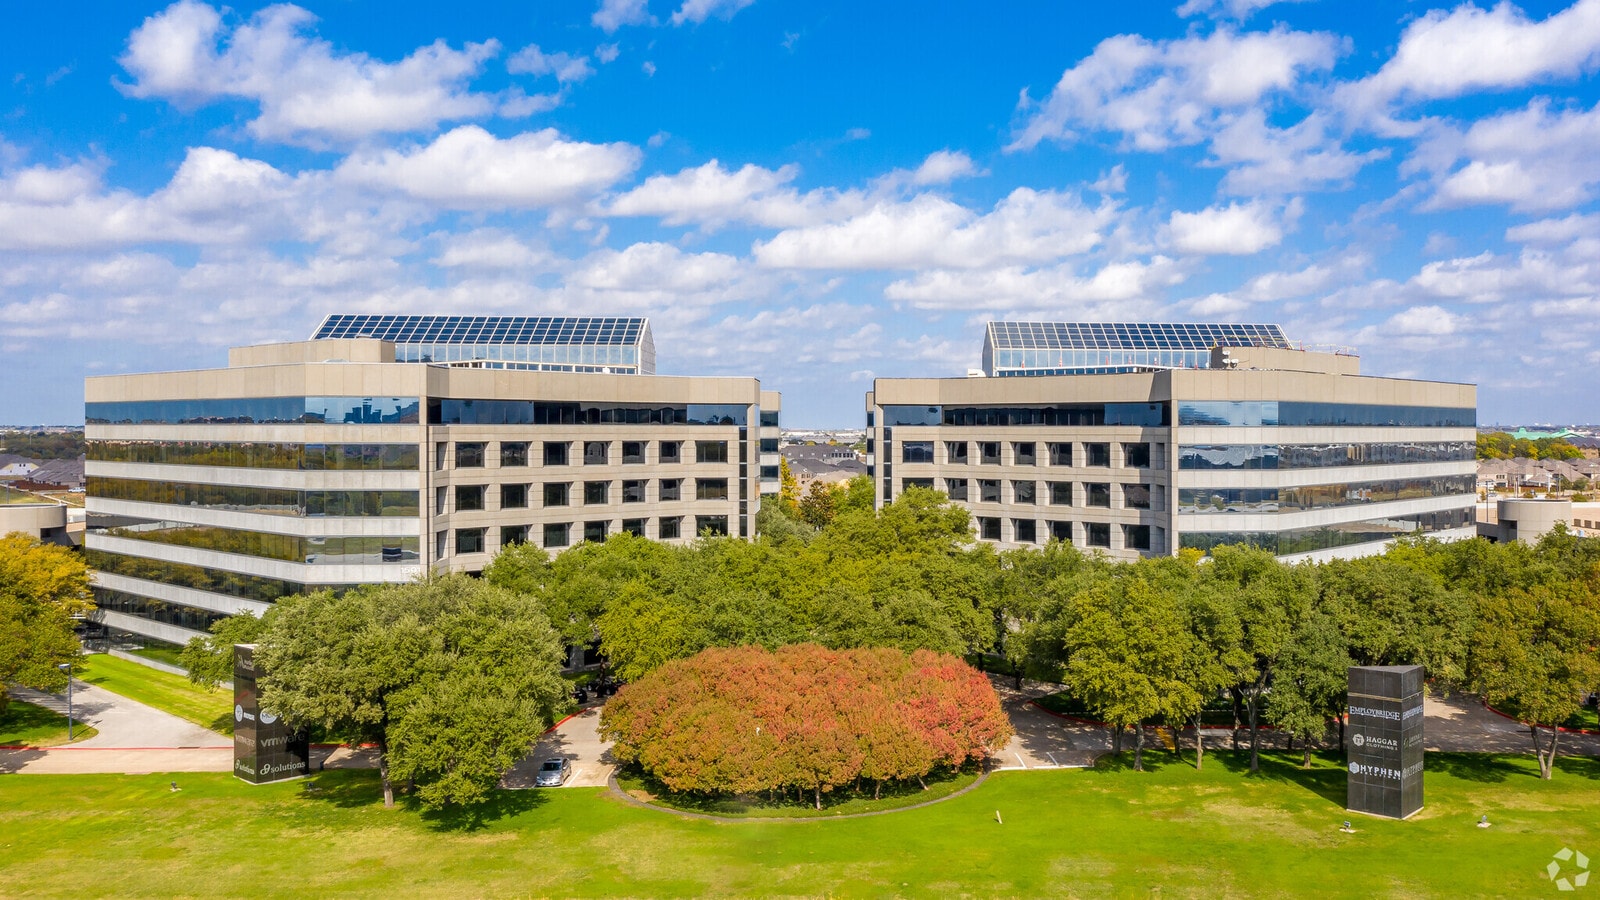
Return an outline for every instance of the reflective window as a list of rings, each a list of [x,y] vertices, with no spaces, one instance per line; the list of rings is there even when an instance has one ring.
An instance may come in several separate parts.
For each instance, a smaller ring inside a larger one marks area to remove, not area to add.
[[[1184,532],[1179,539],[1182,547],[1202,550],[1208,553],[1216,546],[1237,545],[1259,547],[1281,555],[1316,551],[1357,544],[1389,540],[1403,535],[1469,527],[1474,524],[1474,510],[1471,506],[1428,513],[1411,514],[1326,527],[1257,532]]]
[[[1386,442],[1382,443],[1340,443],[1285,445],[1186,445],[1179,448],[1179,468],[1190,470],[1217,469],[1253,470],[1268,469],[1295,469],[1473,460],[1477,457],[1475,442]]]
[[[724,478],[709,479],[705,478],[696,479],[696,500],[728,500],[728,480]]]
[[[460,512],[484,510],[485,506],[486,485],[457,485],[455,489],[456,511]]]
[[[520,467],[528,465],[528,442],[501,442],[500,446],[502,467]]]
[[[608,535],[608,529],[609,523],[606,521],[589,521],[584,524],[584,540],[593,543],[603,543],[606,539]]]
[[[606,465],[609,460],[609,442],[603,441],[586,441],[583,445],[583,465]]]
[[[762,410],[760,414],[760,425],[763,427],[778,427],[780,415],[779,411],[771,410]]]
[[[1122,444],[1124,459],[1124,466],[1132,468],[1147,468],[1151,465],[1150,444],[1142,443],[1126,443]]]
[[[418,398],[376,397],[303,397],[293,397],[93,402],[85,405],[86,423],[91,424],[408,424],[418,423],[420,406]]]
[[[725,536],[729,535],[728,526],[728,517],[724,515],[701,515],[696,517],[696,535],[707,535]]]
[[[328,588],[346,589],[350,585],[308,585],[304,583],[246,575],[212,568],[123,555],[87,547],[84,552],[85,561],[92,569],[118,575],[262,602],[272,602],[285,597]]]
[[[151,463],[249,468],[303,470],[417,470],[419,463],[419,452],[416,444],[305,444],[299,443],[124,440],[97,440],[87,442],[86,459],[97,461]]]
[[[947,462],[951,464],[967,464],[969,459],[968,454],[968,443],[964,441],[946,441],[945,445]]]
[[[729,461],[727,441],[696,441],[696,461],[702,463],[725,463]]]
[[[736,404],[684,404],[649,407],[605,403],[441,398],[429,398],[428,405],[430,424],[507,425],[578,425],[601,424],[704,425],[747,425],[748,407]]]
[[[1459,475],[1281,488],[1249,489],[1205,488],[1184,488],[1179,490],[1179,511],[1183,513],[1217,513],[1293,511],[1458,495],[1476,495],[1476,475]]]
[[[934,485],[934,479],[930,478],[906,478],[902,479],[901,488],[902,492],[910,488],[915,487],[933,489]]]
[[[622,490],[621,503],[640,503],[646,501],[646,492],[647,480],[639,479],[635,480],[626,480],[622,482]]]
[[[86,492],[89,497],[302,517],[324,517],[417,516],[419,499],[417,491],[349,491],[280,489],[198,484],[89,476],[86,480]]]
[[[1110,403],[1106,404],[1072,404],[963,407],[948,406],[940,407],[884,406],[884,426],[920,426],[939,425],[972,427],[1057,426],[1087,427],[1113,425],[1160,427],[1169,424],[1168,406],[1163,403]]]
[[[456,554],[463,554],[484,552],[485,547],[485,528],[480,528],[456,529]]]
[[[940,406],[903,406],[889,405],[883,407],[883,424],[887,426],[931,426],[941,424]]]
[[[644,518],[622,519],[621,528],[622,532],[638,537],[645,537],[646,521]]]
[[[215,622],[227,617],[226,614],[167,602],[101,587],[93,587],[94,602],[99,609],[132,615],[149,621],[202,632],[208,631]]]
[[[1036,464],[1036,446],[1034,442],[1016,442],[1012,443],[1014,463],[1018,465],[1026,465],[1030,466]]]
[[[485,466],[485,452],[486,444],[481,442],[457,442],[456,447],[456,460],[455,464],[457,468],[479,468]]]
[[[526,525],[501,526],[501,533],[500,544],[502,548],[528,542],[530,526]]]
[[[1073,466],[1072,442],[1053,442],[1048,444],[1049,452],[1049,461],[1051,466]]]
[[[506,484],[501,486],[501,509],[525,508],[528,506],[528,484]]]
[[[1013,541],[1021,543],[1037,543],[1037,523],[1033,520],[1020,520],[1013,520]]]
[[[1071,506],[1073,502],[1073,486],[1071,482],[1049,482],[1050,505]]]
[[[1373,405],[1286,401],[1188,401],[1179,403],[1179,425],[1257,426],[1268,425],[1299,426],[1442,427],[1476,427],[1476,408]]]
[[[933,441],[907,441],[901,443],[902,451],[902,462],[909,463],[933,463]]]
[[[1130,549],[1147,550],[1151,549],[1151,542],[1150,525],[1140,525],[1124,524],[1122,528],[1123,532],[1123,547]]]
[[[1086,506],[1109,508],[1111,504],[1111,486],[1107,483],[1085,483]]]
[[[1012,481],[1013,499],[1016,504],[1034,504],[1036,497],[1036,482],[1032,481],[1017,480]]]
[[[681,500],[681,491],[682,479],[662,479],[659,483],[659,499],[662,501],[676,501]]]
[[[558,442],[546,441],[543,445],[543,461],[545,466],[563,466],[568,464],[569,456],[569,442]]]
[[[759,445],[760,452],[765,454],[779,452],[779,448],[780,438],[761,438]]]
[[[1143,509],[1151,509],[1151,489],[1149,485],[1141,484],[1123,484],[1124,506],[1128,508]]]
[[[978,537],[983,540],[994,541],[1001,541],[1001,519],[993,517],[977,517]]]
[[[1071,543],[1073,539],[1072,532],[1072,523],[1067,521],[1051,521],[1049,524],[1051,539],[1067,543]]]
[[[996,479],[978,479],[980,502],[1001,502],[1001,482]]]
[[[543,487],[543,506],[548,507],[561,507],[568,506],[570,502],[570,483],[545,483]]]
[[[622,446],[622,464],[642,464],[646,462],[646,452],[647,442],[639,441],[623,441]]]
[[[945,479],[946,493],[950,500],[957,501],[966,501],[968,498],[968,480],[963,478],[961,479]]]
[[[1110,443],[1084,443],[1085,465],[1092,467],[1110,467]]]
[[[680,538],[681,534],[681,527],[682,517],[660,517],[658,521],[658,537],[663,540]]]
[[[980,463],[987,465],[997,465],[1001,463],[1000,452],[1000,442],[979,442],[978,446],[980,457]]]
[[[570,542],[570,523],[548,523],[543,526],[543,546],[547,548],[559,548],[568,546]]]
[[[1085,545],[1091,547],[1110,548],[1110,525],[1106,523],[1094,523],[1084,523]]]
[[[419,537],[303,537],[180,522],[91,514],[87,525],[89,532],[109,536],[310,565],[334,565],[414,562],[419,558],[420,541]]]

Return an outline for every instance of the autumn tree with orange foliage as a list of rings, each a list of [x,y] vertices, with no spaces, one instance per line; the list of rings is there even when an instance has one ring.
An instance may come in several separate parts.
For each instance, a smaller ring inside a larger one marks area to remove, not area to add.
[[[938,766],[956,767],[985,757],[1009,740],[1011,728],[986,677],[952,656],[921,650],[910,653],[890,648],[831,650],[811,643],[770,650],[753,646],[708,649],[692,657],[670,662],[624,689],[604,708],[601,735],[616,742],[612,753],[622,762],[636,764],[672,791],[710,794],[805,791],[820,810],[822,794],[863,778],[873,781],[877,797],[884,782],[922,780]]]

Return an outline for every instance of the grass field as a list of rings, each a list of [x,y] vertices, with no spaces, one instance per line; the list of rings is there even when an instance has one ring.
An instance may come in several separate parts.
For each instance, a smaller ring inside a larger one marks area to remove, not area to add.
[[[1244,755],[1214,750],[1200,773],[1162,753],[1151,754],[1152,772],[1133,773],[1117,760],[1096,769],[996,773],[972,792],[929,807],[863,819],[717,823],[634,807],[596,788],[506,792],[480,817],[428,817],[408,809],[382,810],[372,772],[323,772],[308,792],[301,782],[255,788],[224,775],[177,775],[182,791],[169,792],[170,776],[0,776],[0,883],[11,896],[81,896],[89,873],[116,873],[95,891],[128,896],[260,895],[561,896],[839,895],[844,896],[1251,896],[1404,897],[1545,896],[1556,893],[1543,868],[1563,846],[1600,857],[1600,760],[1563,759],[1552,782],[1537,780],[1531,759],[1430,754],[1426,809],[1407,823],[1352,816],[1343,811],[1344,774],[1333,757],[1321,758],[1309,773],[1273,756],[1260,776],[1246,776]],[[1337,830],[1353,817],[1355,834]],[[1483,813],[1494,827],[1473,827]]]
[[[231,692],[223,689],[208,690],[196,686],[183,677],[103,654],[82,657],[80,680],[176,715],[186,720],[224,734],[231,734],[233,725],[233,700]]]
[[[68,723],[65,716],[42,707],[13,699],[0,716],[0,746],[50,747],[68,744]],[[72,742],[77,743],[94,736],[98,733],[93,727],[77,722],[72,729]]]
[[[767,799],[765,795],[719,796],[706,797],[671,793],[649,776],[624,769],[616,773],[619,787],[641,800],[683,811],[733,818],[827,818],[887,811],[940,800],[974,784],[980,773],[975,763],[963,771],[943,770],[925,778],[926,791],[915,781],[886,783],[875,801],[871,782],[863,782],[859,792],[848,786],[822,794],[821,809],[814,807],[811,795],[807,794],[804,802],[797,801],[793,792],[784,798]]]

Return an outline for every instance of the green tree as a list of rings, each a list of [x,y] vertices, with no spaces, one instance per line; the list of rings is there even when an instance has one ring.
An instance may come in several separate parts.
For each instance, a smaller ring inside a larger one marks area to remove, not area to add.
[[[853,477],[846,482],[843,495],[836,503],[836,512],[843,512],[847,510],[872,510],[875,506],[875,489],[871,477],[863,473]]]
[[[233,648],[235,644],[252,644],[257,642],[265,629],[265,616],[258,617],[250,613],[243,613],[220,619],[211,625],[209,637],[191,638],[180,653],[179,662],[187,670],[190,681],[204,687],[212,688],[233,678]],[[269,617],[276,607],[267,611]]]
[[[481,802],[506,770],[528,751],[539,734],[570,702],[559,672],[562,645],[534,599],[467,576],[447,576],[413,584],[366,587],[337,596],[324,592],[287,599],[277,607],[257,645],[262,701],[296,726],[318,725],[343,739],[376,744],[385,805],[393,806],[395,780],[414,783],[424,807]]]
[[[801,500],[801,492],[798,481],[792,470],[787,458],[780,456],[780,482],[779,505],[786,514],[797,515]]]
[[[1300,623],[1278,663],[1271,691],[1266,700],[1265,719],[1295,738],[1304,742],[1303,766],[1309,769],[1313,742],[1327,734],[1329,721],[1341,715],[1346,704],[1349,668],[1353,662],[1346,650],[1346,639],[1335,617],[1322,610],[1312,609]]]
[[[74,632],[74,616],[86,615],[93,607],[88,586],[88,571],[81,557],[66,548],[43,543],[21,532],[0,537],[0,713],[9,705],[8,685],[18,685],[52,692],[65,686],[67,676],[56,667],[74,662],[81,650]]]
[[[1490,704],[1508,708],[1528,723],[1542,778],[1550,779],[1560,733],[1558,726],[1578,711],[1583,697],[1600,683],[1600,663],[1595,649],[1600,643],[1600,597],[1591,584],[1569,581],[1479,597],[1479,626],[1473,634],[1470,670],[1473,685]]]
[[[805,493],[798,503],[798,515],[801,520],[814,527],[821,528],[831,523],[835,515],[840,490],[828,483],[818,480],[813,480],[809,484]]]

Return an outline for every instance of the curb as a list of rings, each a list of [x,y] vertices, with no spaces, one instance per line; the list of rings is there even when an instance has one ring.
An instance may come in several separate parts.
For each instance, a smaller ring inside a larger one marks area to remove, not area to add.
[[[832,816],[793,817],[744,816],[740,817],[724,816],[686,811],[644,801],[624,791],[617,782],[615,771],[607,778],[608,791],[631,805],[682,817],[735,825],[748,822],[761,824],[780,823],[806,824],[819,822],[847,820],[889,815],[927,807],[965,795],[985,783],[992,771],[986,765],[972,784],[943,797],[893,809]]]
[[[1481,701],[1484,708],[1501,717],[1525,726],[1547,728],[1554,727],[1554,730],[1560,733],[1586,735],[1600,735],[1600,730],[1581,728],[1570,728],[1562,726],[1553,726],[1539,725],[1521,720],[1494,707],[1485,701]]]

